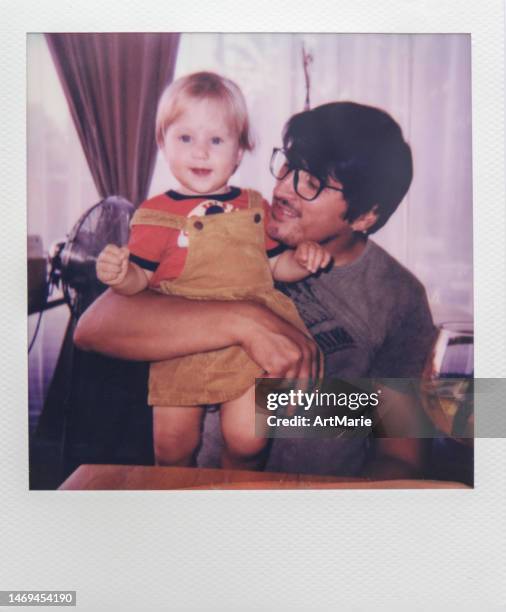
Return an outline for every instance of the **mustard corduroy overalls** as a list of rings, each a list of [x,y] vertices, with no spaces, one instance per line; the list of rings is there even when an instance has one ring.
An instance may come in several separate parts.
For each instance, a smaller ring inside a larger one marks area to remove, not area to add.
[[[131,224],[155,225],[186,231],[190,240],[184,268],[180,276],[173,280],[161,281],[159,289],[162,293],[193,299],[212,300],[251,300],[262,304],[309,335],[291,300],[273,287],[273,280],[265,250],[264,215],[261,194],[248,189],[248,209],[201,217],[186,217],[158,210],[140,209],[134,215]],[[150,367],[148,404],[158,406],[178,406],[220,403],[239,397],[264,373],[239,345],[226,348],[152,363]]]

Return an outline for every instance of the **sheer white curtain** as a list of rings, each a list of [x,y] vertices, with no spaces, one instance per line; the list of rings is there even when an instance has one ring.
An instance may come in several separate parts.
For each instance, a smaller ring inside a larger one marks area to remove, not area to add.
[[[406,199],[388,224],[373,238],[417,275],[427,288],[434,314],[438,320],[472,316],[472,215],[470,37],[466,35],[288,34],[186,34],[182,38],[176,76],[202,69],[214,70],[232,78],[241,86],[247,99],[257,143],[254,153],[246,156],[234,180],[238,185],[255,187],[268,196],[274,183],[267,170],[272,147],[279,146],[282,127],[290,115],[303,109],[305,93],[301,55],[302,43],[313,57],[311,71],[311,106],[335,100],[350,100],[383,108],[398,121],[413,151],[415,169],[413,182]],[[170,178],[160,156],[151,188],[151,194],[166,190]]]
[[[27,38],[27,158],[28,233],[41,236],[46,253],[54,242],[65,237],[83,212],[92,205],[98,202],[99,198],[88,167],[54,66],[43,34],[29,34]],[[44,312],[36,341],[29,356],[29,390],[30,426],[33,427],[50,383],[70,313],[66,305]],[[39,315],[34,313],[28,320],[29,340],[34,335]]]

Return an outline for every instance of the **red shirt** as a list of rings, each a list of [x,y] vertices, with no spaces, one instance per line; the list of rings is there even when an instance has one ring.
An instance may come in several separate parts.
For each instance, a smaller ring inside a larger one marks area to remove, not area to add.
[[[158,226],[136,224],[132,227],[128,247],[130,251],[130,259],[135,263],[143,268],[154,272],[149,284],[154,287],[158,286],[161,280],[172,280],[178,277],[184,268],[187,252],[188,239],[185,232],[181,230]],[[232,186],[229,192],[221,194],[198,196],[187,196],[174,191],[170,191],[152,198],[141,204],[140,208],[165,211],[185,217],[196,216],[202,216],[215,213],[231,213],[235,210],[248,209],[248,192]],[[280,244],[270,238],[265,231],[265,239],[266,251],[275,248]],[[270,211],[268,203],[263,199],[265,229]],[[213,205],[202,205],[212,199]]]

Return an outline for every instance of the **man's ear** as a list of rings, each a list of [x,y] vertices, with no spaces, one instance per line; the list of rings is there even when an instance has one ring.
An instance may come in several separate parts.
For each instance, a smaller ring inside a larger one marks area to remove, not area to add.
[[[367,212],[361,215],[351,223],[351,227],[353,231],[363,233],[367,233],[370,228],[375,225],[378,220],[379,216],[377,210],[377,204]]]

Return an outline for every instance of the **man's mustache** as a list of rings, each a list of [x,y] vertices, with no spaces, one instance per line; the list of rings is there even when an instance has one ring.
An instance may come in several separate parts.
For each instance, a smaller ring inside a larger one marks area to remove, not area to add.
[[[287,208],[291,211],[297,214],[300,212],[287,200],[286,199],[275,196],[273,196],[272,205],[276,204]]]

